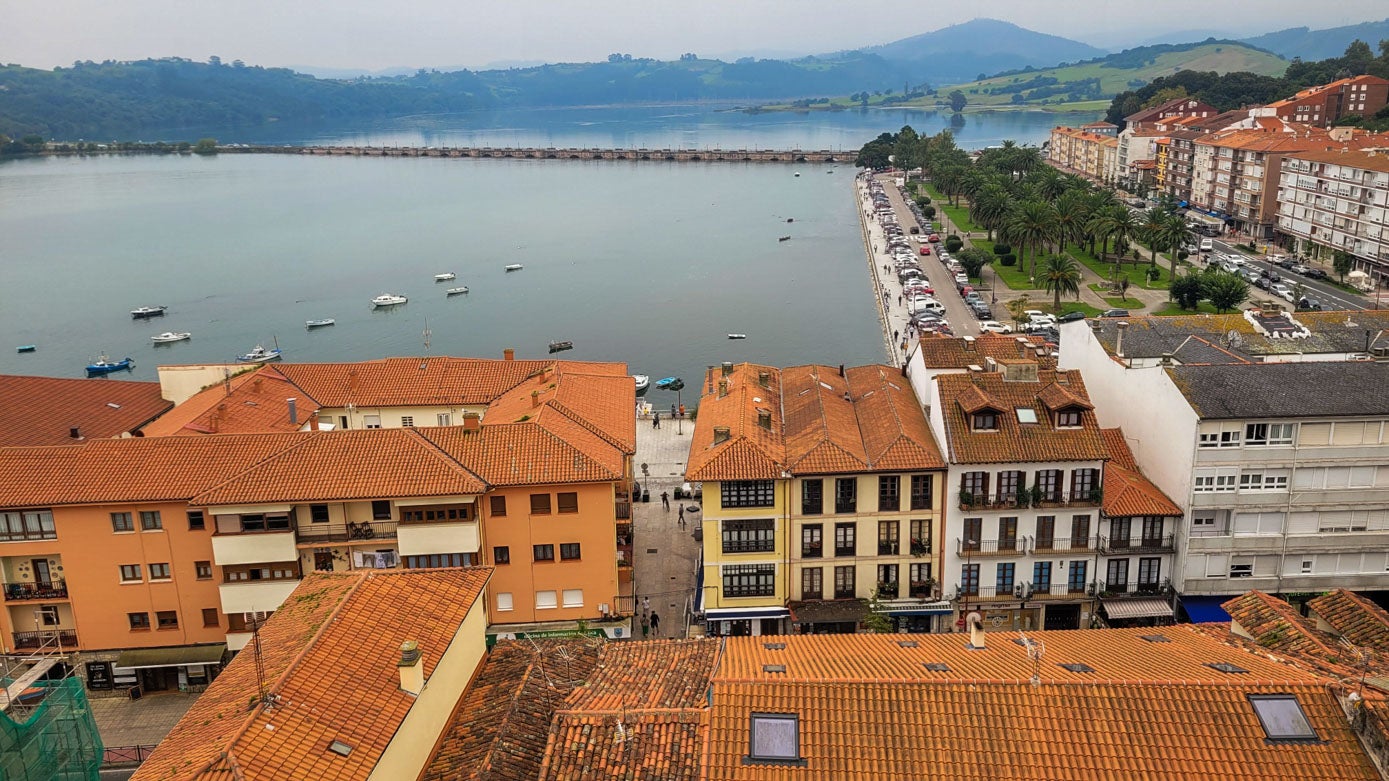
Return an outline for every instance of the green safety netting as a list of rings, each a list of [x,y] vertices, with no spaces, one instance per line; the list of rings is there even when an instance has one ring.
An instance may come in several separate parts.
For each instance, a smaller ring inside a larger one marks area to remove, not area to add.
[[[98,781],[103,754],[103,746],[80,678],[70,677],[62,680],[39,681],[26,691],[27,696],[0,715],[0,781]]]

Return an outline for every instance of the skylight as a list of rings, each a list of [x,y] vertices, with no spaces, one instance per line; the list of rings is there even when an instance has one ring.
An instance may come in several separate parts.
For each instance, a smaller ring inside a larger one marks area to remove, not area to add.
[[[1161,634],[1153,634],[1151,635],[1141,635],[1140,638],[1151,643],[1170,643],[1171,639]]]
[[[352,752],[354,747],[339,740],[335,740],[330,743],[328,749],[334,753],[344,757],[348,756]]]
[[[785,665],[763,665],[763,671],[769,673],[785,673],[787,669]]]
[[[1206,663],[1206,666],[1221,672],[1229,674],[1241,674],[1248,673],[1249,671],[1227,662],[1218,662],[1216,663]]]
[[[751,718],[751,735],[749,759],[755,761],[767,761],[780,763],[801,761],[799,753],[799,720],[797,714],[778,714],[752,713]]]
[[[778,642],[767,642],[763,644],[764,649],[769,650],[784,650],[787,644]]]
[[[919,645],[917,641],[911,640],[905,640],[901,641],[898,641],[898,645],[903,648],[915,648]]]
[[[1271,695],[1248,695],[1249,700],[1265,731],[1267,738],[1271,741],[1317,741],[1318,737],[1294,695],[1286,694],[1275,694]]]
[[[924,663],[925,670],[936,672],[949,672],[950,668],[945,663],[935,662]]]
[[[1016,415],[1019,423],[1030,424],[1034,424],[1038,422],[1038,418],[1035,409],[1026,407],[1015,408]]]
[[[1083,663],[1061,663],[1060,666],[1072,672],[1081,673],[1093,673],[1097,671],[1088,665]]]

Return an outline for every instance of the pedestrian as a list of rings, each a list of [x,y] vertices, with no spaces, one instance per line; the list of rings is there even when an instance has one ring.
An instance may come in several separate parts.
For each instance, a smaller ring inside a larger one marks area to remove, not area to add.
[[[664,490],[661,494],[661,498],[663,506],[663,510],[667,512],[669,511],[669,492]]]
[[[899,294],[898,299],[899,306],[903,304],[903,296]]]
[[[641,627],[643,639],[647,639],[650,630],[650,626],[647,619],[644,615],[641,621]]]
[[[684,507],[682,504],[678,509],[678,521],[681,527],[684,528],[685,521],[684,514]]]
[[[650,623],[653,634],[660,636],[659,623],[659,615],[653,611],[650,616]]]
[[[894,330],[893,335],[894,341],[898,340],[899,338],[899,332],[898,330]]]
[[[653,429],[660,429],[660,413],[658,412],[653,415]]]
[[[677,408],[676,404],[672,403],[670,407],[670,417],[673,418],[676,416]]]
[[[650,611],[650,601],[649,596],[643,596],[642,601],[642,610],[644,619],[649,613]]]

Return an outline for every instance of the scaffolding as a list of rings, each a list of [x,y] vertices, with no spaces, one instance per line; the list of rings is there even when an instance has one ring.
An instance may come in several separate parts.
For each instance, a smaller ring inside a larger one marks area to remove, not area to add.
[[[80,678],[74,675],[67,655],[63,653],[58,632],[40,632],[39,646],[33,653],[0,656],[0,686],[0,781],[98,781],[103,754],[103,746]]]

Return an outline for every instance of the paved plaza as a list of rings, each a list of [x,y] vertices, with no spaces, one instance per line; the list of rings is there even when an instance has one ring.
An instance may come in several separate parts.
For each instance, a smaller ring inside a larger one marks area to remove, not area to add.
[[[661,412],[660,429],[654,428],[650,415],[637,419],[637,449],[635,459],[637,478],[651,501],[634,503],[634,562],[636,578],[638,615],[644,598],[649,598],[651,608],[660,618],[660,637],[685,637],[689,609],[693,601],[700,545],[693,537],[702,515],[687,509],[699,506],[695,499],[676,500],[673,493],[684,484],[684,473],[695,421],[673,419],[668,416],[669,394],[654,391],[645,399]],[[660,494],[667,491],[671,496],[669,510],[663,509]],[[678,524],[679,506],[687,508],[684,529]],[[642,637],[638,622],[634,627],[634,637]]]

